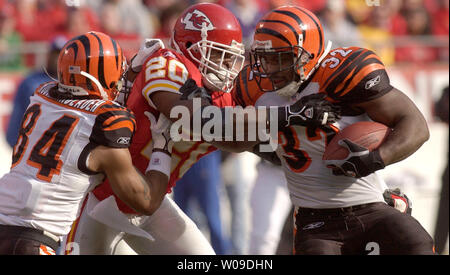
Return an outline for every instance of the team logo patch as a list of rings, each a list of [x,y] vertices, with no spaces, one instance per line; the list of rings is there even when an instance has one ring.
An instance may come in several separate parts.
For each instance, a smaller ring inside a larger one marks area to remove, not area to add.
[[[155,165],[161,165],[162,164],[160,159],[156,157],[157,158],[152,158],[152,163],[150,164]]]
[[[118,144],[125,144],[125,145],[130,143],[130,137],[120,137],[117,141]]]
[[[204,24],[204,27],[205,25],[207,31],[213,30],[214,28],[213,23],[212,25],[211,21],[205,14],[198,10],[195,10],[191,13],[187,13],[185,17],[182,19],[182,23],[185,24],[185,28],[186,30],[190,30],[201,31]]]
[[[69,73],[74,74],[80,74],[81,70],[79,66],[69,66]]]
[[[367,90],[375,86],[380,83],[381,78],[379,74],[378,76],[366,82],[365,87],[366,91]]]
[[[324,224],[324,222],[314,222],[316,223],[312,223],[308,224],[301,229],[303,230],[309,230],[318,228],[323,226]]]

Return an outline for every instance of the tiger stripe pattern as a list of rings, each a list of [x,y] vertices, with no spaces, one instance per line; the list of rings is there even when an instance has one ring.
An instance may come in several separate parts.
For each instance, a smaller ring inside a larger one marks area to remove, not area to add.
[[[62,50],[58,59],[58,79],[61,84],[71,87],[80,87],[87,91],[92,96],[105,99],[102,95],[97,86],[91,82],[93,81],[80,73],[85,72],[97,79],[110,99],[114,99],[118,91],[116,86],[124,71],[124,67],[126,63],[122,49],[116,41],[110,37],[100,32],[90,32],[76,37],[68,41]]]

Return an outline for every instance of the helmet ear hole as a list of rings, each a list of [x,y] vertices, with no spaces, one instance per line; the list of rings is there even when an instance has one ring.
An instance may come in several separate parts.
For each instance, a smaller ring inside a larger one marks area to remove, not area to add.
[[[186,49],[190,48],[191,47],[193,43],[191,42],[186,42]]]
[[[113,81],[112,83],[111,81],[111,85],[110,83],[109,88],[115,88],[116,84],[117,83]]]

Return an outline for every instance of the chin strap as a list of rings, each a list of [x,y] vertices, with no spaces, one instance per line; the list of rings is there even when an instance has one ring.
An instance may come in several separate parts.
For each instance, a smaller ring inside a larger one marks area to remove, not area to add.
[[[93,76],[86,72],[82,71],[81,70],[80,74],[91,80],[96,85],[99,90],[101,95],[104,100],[108,100],[109,99],[107,94],[104,90],[102,86],[98,80]]]

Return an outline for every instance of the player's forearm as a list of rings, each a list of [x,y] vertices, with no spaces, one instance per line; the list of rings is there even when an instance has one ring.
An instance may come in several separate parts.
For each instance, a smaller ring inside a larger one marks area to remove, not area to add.
[[[108,179],[109,179],[111,187],[116,195],[126,204],[137,212],[146,215],[151,215],[158,209],[166,193],[168,182],[168,177],[159,171],[150,170],[144,175],[135,168],[135,171],[124,171],[116,173],[109,173]]]
[[[251,151],[253,147],[261,142],[261,139],[267,140],[268,136],[259,132],[266,132],[268,114],[266,113],[267,109],[265,108],[255,108],[251,107],[244,109],[240,107],[235,107],[232,111],[227,114],[226,109],[221,108],[222,120],[221,125],[223,125],[222,130],[222,136],[220,137],[220,141],[216,141],[210,142],[218,148],[226,151],[238,153],[246,151]],[[263,112],[262,116],[259,115]],[[233,108],[232,106],[227,108]],[[226,118],[228,115],[228,121]],[[227,139],[232,141],[226,141]]]
[[[209,142],[216,147],[221,150],[230,152],[239,153],[251,150],[255,145],[259,143],[258,141],[246,141],[242,142],[236,141],[212,141],[214,142]]]
[[[133,166],[130,154],[128,148],[111,148],[103,146],[98,146],[91,152],[88,164],[88,168],[91,170],[105,173],[109,181],[109,183],[114,193],[125,203],[130,207],[140,213],[145,214],[152,213],[154,206],[152,200],[149,186],[144,175],[143,175]]]
[[[183,131],[188,135],[179,138],[209,142],[207,143],[212,143],[218,147],[227,151],[238,152],[249,150],[257,143],[263,141],[267,141],[267,136],[260,131],[265,131],[268,124],[267,121],[268,116],[266,108],[258,108],[250,107],[246,108],[238,107],[231,107],[220,108],[216,106],[212,106],[207,100],[199,98],[195,98],[191,100],[184,100],[180,99],[180,95],[161,91],[152,94],[151,98],[161,113],[162,113],[173,122],[171,134],[175,133],[176,130]],[[260,119],[260,110],[264,111]],[[176,137],[172,136],[175,141],[179,141]],[[275,128],[274,132],[278,131]]]
[[[150,196],[151,200],[150,211],[153,214],[160,206],[167,192],[168,184],[168,178],[165,174],[158,171],[153,170],[149,170],[146,174],[147,182],[150,188]]]
[[[152,198],[149,184],[144,176],[137,172],[135,173],[122,173],[118,176],[110,175],[108,177],[111,187],[114,193],[128,206],[137,212],[146,215],[151,215],[154,211],[154,207],[152,202]]]
[[[251,149],[254,145],[262,141],[266,141],[269,135],[266,134],[268,125],[267,120],[267,108],[256,108],[252,106],[245,108],[239,107],[219,107],[210,105],[202,100],[198,99],[192,100],[180,100],[176,102],[173,111],[169,114],[173,122],[172,126],[177,130],[183,130],[191,134],[198,139],[215,145],[220,148],[228,151],[239,152]],[[278,130],[274,129],[275,133]]]

